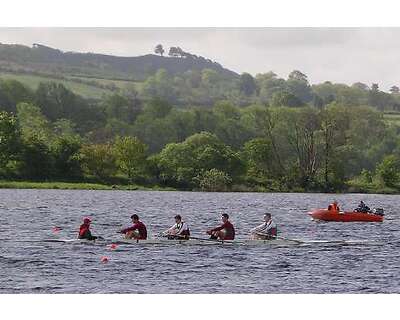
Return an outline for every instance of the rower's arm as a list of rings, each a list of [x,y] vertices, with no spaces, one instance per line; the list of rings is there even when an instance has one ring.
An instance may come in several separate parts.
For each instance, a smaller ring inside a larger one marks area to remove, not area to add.
[[[251,233],[264,232],[266,228],[266,224],[264,223],[250,230]]]
[[[220,231],[224,229],[225,228],[225,224],[224,224],[220,226],[210,230],[211,232]]]
[[[121,234],[122,233],[126,234],[128,232],[133,231],[139,228],[138,227],[136,224],[132,226],[121,230]]]
[[[174,230],[175,229],[175,225],[173,225],[173,226],[164,231],[163,234],[168,234]]]

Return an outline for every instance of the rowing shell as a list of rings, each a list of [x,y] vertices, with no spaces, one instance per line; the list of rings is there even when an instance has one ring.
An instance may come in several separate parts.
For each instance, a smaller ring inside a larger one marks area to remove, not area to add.
[[[72,244],[95,244],[99,245],[111,243],[125,245],[153,245],[168,246],[172,245],[197,246],[272,246],[313,245],[363,245],[361,244],[368,245],[379,244],[378,242],[371,240],[307,240],[285,239],[261,240],[239,240],[227,241],[208,239],[173,240],[161,239],[151,239],[141,240],[129,239],[107,240],[100,240],[70,239],[46,239],[41,242],[71,243]]]
[[[278,239],[274,240],[231,240],[227,241],[207,239],[201,240],[197,239],[183,240],[174,240],[158,239],[136,240],[132,239],[132,240],[123,239],[125,240],[119,240],[116,242],[117,244],[144,245],[203,245],[219,246],[224,245],[230,246],[231,245],[245,245],[249,246],[254,245],[295,245],[301,242],[294,240],[282,240]]]
[[[263,240],[240,240],[226,241],[206,239],[202,240],[195,239],[187,240],[171,240],[159,239],[137,240],[119,240],[113,243],[119,244],[136,245],[190,245],[233,246],[231,245],[240,246],[281,246],[304,245],[345,245],[378,244],[370,240],[307,240],[285,239]]]

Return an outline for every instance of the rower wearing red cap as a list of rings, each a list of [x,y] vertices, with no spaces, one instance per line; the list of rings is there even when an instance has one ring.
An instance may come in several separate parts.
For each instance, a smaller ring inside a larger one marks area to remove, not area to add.
[[[78,239],[95,240],[99,237],[95,236],[94,237],[91,233],[90,229],[91,219],[87,217],[85,219],[84,217],[83,223],[80,227],[79,233],[78,235]]]
[[[132,226],[121,230],[120,233],[121,233],[125,234],[125,238],[128,239],[144,240],[147,239],[147,230],[145,224],[143,223],[139,220],[139,216],[137,214],[133,214],[131,217],[133,224]]]

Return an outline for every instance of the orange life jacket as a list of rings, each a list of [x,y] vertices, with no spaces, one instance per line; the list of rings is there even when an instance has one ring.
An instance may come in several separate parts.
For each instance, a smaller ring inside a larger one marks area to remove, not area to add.
[[[339,206],[338,208],[337,204],[333,203],[328,206],[328,210],[333,211],[339,211]]]

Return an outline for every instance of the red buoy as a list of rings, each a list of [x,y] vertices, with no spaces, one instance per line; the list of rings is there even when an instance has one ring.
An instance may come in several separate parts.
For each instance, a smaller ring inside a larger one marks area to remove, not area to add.
[[[114,243],[110,245],[110,249],[113,250],[115,250],[117,248],[117,244],[114,244]]]
[[[102,264],[103,263],[107,263],[109,260],[109,258],[105,256],[102,256],[101,259]]]

